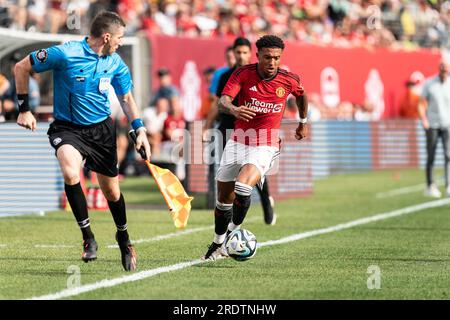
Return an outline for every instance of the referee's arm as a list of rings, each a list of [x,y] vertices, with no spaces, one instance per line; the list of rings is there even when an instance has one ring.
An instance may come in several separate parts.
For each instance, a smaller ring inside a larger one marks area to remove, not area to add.
[[[19,115],[17,121],[18,125],[33,131],[36,129],[36,120],[29,108],[28,103],[28,98],[29,76],[30,72],[32,68],[29,55],[17,63],[14,68],[15,82],[19,108]]]
[[[121,106],[128,119],[130,123],[134,121],[139,119],[139,111],[134,98],[131,91],[125,94],[117,96]],[[146,160],[150,161],[151,152],[149,143],[148,141],[145,127],[142,126],[136,130],[137,135],[136,144],[136,150],[139,150],[143,146],[146,152],[147,158]]]

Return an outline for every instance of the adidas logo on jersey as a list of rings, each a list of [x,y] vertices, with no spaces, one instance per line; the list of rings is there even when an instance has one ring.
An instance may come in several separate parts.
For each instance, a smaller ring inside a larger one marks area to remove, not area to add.
[[[257,92],[256,86],[253,86],[248,90]]]

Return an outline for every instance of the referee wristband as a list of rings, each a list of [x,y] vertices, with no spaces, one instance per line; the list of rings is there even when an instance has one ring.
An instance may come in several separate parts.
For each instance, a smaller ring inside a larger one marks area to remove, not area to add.
[[[305,124],[308,122],[307,119],[308,118],[300,118],[299,121],[300,123]]]
[[[17,94],[17,98],[19,111],[20,113],[25,112],[27,112],[31,110],[29,106],[29,95],[27,94]]]
[[[140,118],[138,118],[136,119],[131,122],[131,127],[132,125],[133,130],[137,132],[139,128],[140,128],[144,127],[145,129],[143,122]]]

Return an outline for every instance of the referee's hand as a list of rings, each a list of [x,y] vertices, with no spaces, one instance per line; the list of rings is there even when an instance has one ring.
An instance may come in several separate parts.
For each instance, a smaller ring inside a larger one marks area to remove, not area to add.
[[[138,130],[137,139],[136,137],[136,142],[135,146],[138,151],[142,148],[140,147],[144,147],[146,153],[147,159],[144,159],[150,161],[151,155],[151,150],[150,145],[148,141],[147,135],[145,130]]]
[[[30,130],[35,131],[36,129],[36,120],[32,113],[29,111],[25,112],[21,112],[18,117],[17,122],[18,125]]]

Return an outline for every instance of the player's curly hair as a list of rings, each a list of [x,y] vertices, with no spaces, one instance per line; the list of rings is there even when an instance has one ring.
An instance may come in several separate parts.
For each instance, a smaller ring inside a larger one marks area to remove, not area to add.
[[[283,50],[285,47],[284,43],[282,39],[274,35],[265,35],[256,41],[256,45],[258,49],[258,51],[262,49],[263,48],[279,48]]]

